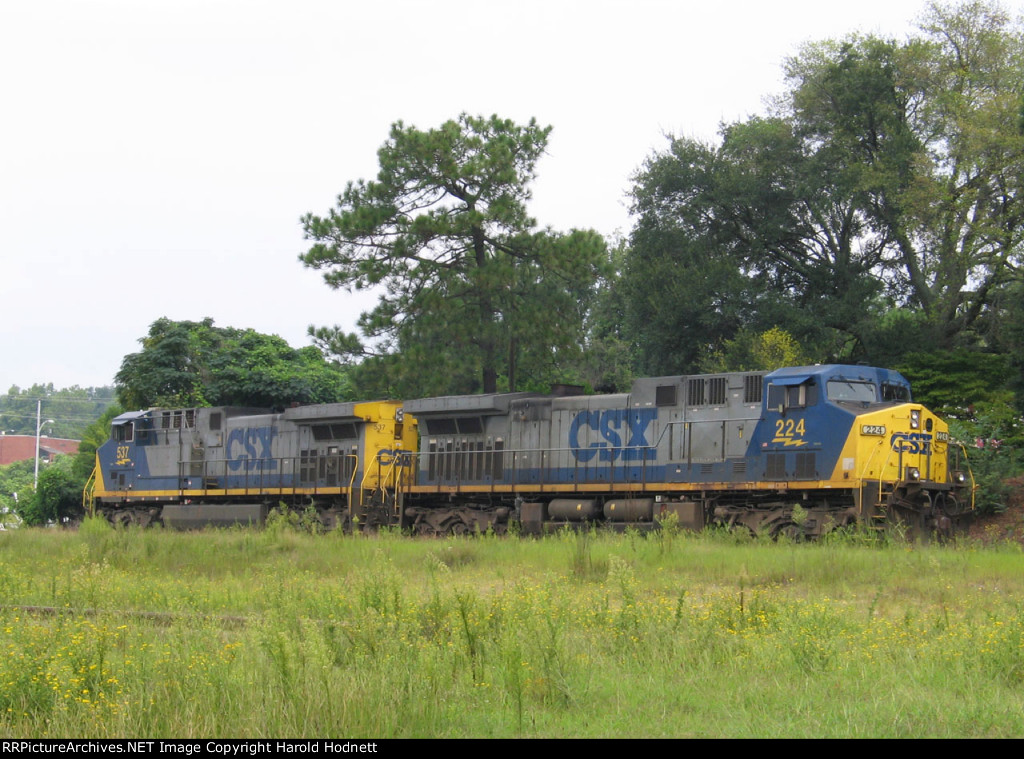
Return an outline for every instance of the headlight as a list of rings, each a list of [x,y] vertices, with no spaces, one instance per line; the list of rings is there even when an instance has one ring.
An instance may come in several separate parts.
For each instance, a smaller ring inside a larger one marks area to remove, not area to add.
[[[906,479],[909,481],[920,481],[920,470],[916,467],[907,467],[906,472]]]
[[[920,429],[920,410],[911,410],[910,415],[910,427],[913,429]]]
[[[960,471],[954,471],[951,475],[952,481],[956,484],[961,484],[961,485],[966,483],[966,476],[964,472]]]

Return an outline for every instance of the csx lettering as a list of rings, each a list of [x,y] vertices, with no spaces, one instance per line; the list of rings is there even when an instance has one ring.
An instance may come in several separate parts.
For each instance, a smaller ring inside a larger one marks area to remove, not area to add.
[[[260,428],[246,428],[234,429],[228,434],[226,446],[227,467],[233,471],[239,470],[246,461],[261,460],[263,470],[277,470],[277,461],[272,458],[271,443],[277,433],[277,429],[273,427],[262,427]]]
[[[380,465],[384,466],[394,464],[398,466],[410,466],[412,459],[412,451],[401,449],[381,449],[377,454]]]
[[[646,433],[649,423],[657,417],[657,411],[653,409],[625,410],[614,409],[602,411],[581,411],[574,418],[568,431],[569,445],[577,461],[588,462],[598,455],[600,461],[638,461],[656,458],[655,451],[649,448]],[[581,432],[585,427],[599,434],[601,439],[584,448],[580,442]]]
[[[912,454],[916,454],[927,453],[932,437],[930,433],[894,433],[891,438],[891,446],[893,451]]]

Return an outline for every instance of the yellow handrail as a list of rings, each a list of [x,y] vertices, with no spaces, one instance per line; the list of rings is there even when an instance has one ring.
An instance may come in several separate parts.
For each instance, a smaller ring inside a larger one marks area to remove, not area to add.
[[[355,460],[352,468],[352,472],[348,486],[348,491],[349,513],[352,514],[353,502],[354,482],[359,471],[359,459],[357,455],[353,454],[348,454],[343,458],[351,458]],[[360,506],[363,500],[360,497]]]
[[[382,502],[386,502],[387,488],[391,487],[395,493],[395,505],[396,509],[400,508],[401,480],[406,465],[402,461],[403,457],[402,453],[393,451],[391,460],[386,471],[382,471],[380,452],[376,458],[378,483],[378,493]]]
[[[82,500],[83,509],[90,517],[95,516],[95,502],[94,495],[95,483],[99,469],[98,462],[94,467],[83,489]]]
[[[956,441],[951,441],[950,445],[957,445],[963,453],[965,465],[971,482],[971,502],[970,507],[971,511],[975,511],[975,501],[977,486],[976,481],[973,475],[973,471],[969,463],[969,457],[966,448],[963,443]]]

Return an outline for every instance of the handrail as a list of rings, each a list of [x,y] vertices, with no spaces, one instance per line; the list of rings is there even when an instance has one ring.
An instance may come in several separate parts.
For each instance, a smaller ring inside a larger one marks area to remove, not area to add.
[[[83,489],[82,498],[83,511],[87,512],[91,518],[95,515],[95,501],[94,492],[96,480],[99,470],[99,464],[95,464]]]
[[[382,503],[387,503],[387,489],[391,488],[395,494],[395,508],[397,513],[401,508],[401,501],[402,491],[400,487],[402,476],[411,463],[411,451],[394,450],[387,453],[392,456],[390,463],[383,465],[381,459],[384,451],[378,451],[376,458],[377,474],[377,493]],[[382,466],[387,466],[386,471],[382,470]]]
[[[962,442],[951,440],[949,445],[956,445],[959,447],[963,454],[966,467],[971,483],[971,502],[970,507],[971,511],[974,511],[976,507],[976,492],[978,487],[973,474],[973,470],[970,465],[966,447]]]
[[[359,472],[359,460],[358,455],[349,453],[342,457],[346,459],[349,458],[354,459],[354,461],[348,487],[348,498],[350,517],[352,511],[353,503],[354,483]],[[362,505],[362,500],[361,496],[362,488],[360,488],[360,494],[359,505]]]
[[[884,471],[890,464],[890,460],[894,451],[890,445],[887,449],[887,454],[884,461],[880,464],[880,470],[877,478],[878,482],[878,488],[877,501],[881,503],[884,479],[883,477]],[[884,446],[885,438],[884,435],[879,441],[875,451],[867,458],[859,474],[858,478],[862,483],[866,478],[866,472],[878,449],[887,448]]]
[[[517,484],[517,475],[521,471],[517,461],[518,455],[525,454],[538,457],[540,462],[550,461],[560,454],[568,456],[581,451],[598,452],[610,452],[614,457],[608,461],[581,461],[577,458],[567,463],[573,471],[572,482],[578,484],[589,481],[581,472],[607,472],[609,485],[616,483],[617,470],[638,469],[641,475],[638,482],[627,478],[620,480],[620,484],[636,484],[642,488],[649,480],[650,467],[659,465],[654,458],[648,458],[648,452],[657,452],[657,445],[635,446],[605,446],[599,449],[582,449],[571,447],[557,447],[536,449],[522,448],[504,448],[499,451],[491,450],[443,450],[429,451],[421,450],[413,454],[414,460],[433,458],[437,461],[448,461],[457,463],[464,456],[484,456],[486,462],[481,468],[482,473],[492,473],[491,457],[501,456],[501,480],[489,479],[492,485],[498,482]],[[453,464],[450,468],[450,475],[446,477],[443,472],[449,467],[438,466],[436,475],[429,483],[433,486],[459,485],[465,481],[459,466]],[[621,453],[643,451],[639,460],[627,461],[620,459]],[[479,477],[475,481],[483,482],[486,478]],[[420,464],[414,462],[418,469]]]

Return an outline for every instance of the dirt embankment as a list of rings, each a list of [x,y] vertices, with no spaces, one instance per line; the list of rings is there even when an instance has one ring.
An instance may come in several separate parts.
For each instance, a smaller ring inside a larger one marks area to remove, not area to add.
[[[970,537],[985,543],[1001,541],[1013,541],[1024,544],[1024,476],[1008,481],[1012,488],[1006,509],[1003,513],[980,516],[975,519],[969,531]]]

